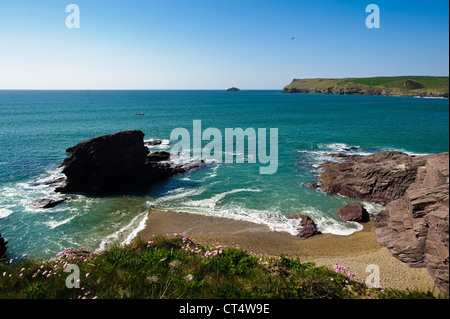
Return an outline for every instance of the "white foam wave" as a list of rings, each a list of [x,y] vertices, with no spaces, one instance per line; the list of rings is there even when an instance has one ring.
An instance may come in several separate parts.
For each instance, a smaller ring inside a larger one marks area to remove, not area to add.
[[[127,244],[128,244],[136,237],[139,232],[145,228],[148,217],[148,213],[146,212],[142,215],[143,217],[140,221],[137,227],[135,227],[122,244],[126,245]]]
[[[175,209],[176,211],[207,216],[219,217],[237,220],[250,222],[267,226],[272,231],[286,232],[295,235],[299,232],[297,230],[298,226],[298,221],[289,219],[281,213],[276,210],[262,210],[248,209],[237,206],[230,206],[220,209],[216,207],[212,209],[206,206],[180,206]]]
[[[428,153],[412,152],[404,149],[398,148],[385,148],[386,151],[392,151],[401,152],[411,156],[420,156],[431,155]]]
[[[115,232],[105,237],[101,242],[96,252],[105,250],[116,244],[120,245],[129,244],[133,238],[137,235],[137,233],[145,227],[145,224],[148,217],[148,212],[146,211],[141,214],[136,216],[126,225],[121,228]]]
[[[300,213],[308,216],[313,219],[317,226],[318,230],[324,233],[328,233],[338,235],[346,236],[363,229],[362,225],[356,222],[347,222],[335,219],[331,217],[326,215],[317,209],[313,207],[306,207],[302,209]]]
[[[12,214],[13,212],[13,211],[7,208],[0,208],[0,219],[5,218]]]
[[[54,229],[69,222],[74,218],[77,216],[73,216],[61,221],[53,221],[43,222],[43,224],[47,225],[49,228]]]
[[[369,202],[362,202],[362,204],[369,214],[375,215],[379,213],[385,209],[385,207],[381,205],[375,203]]]
[[[206,189],[205,187],[199,187],[201,188],[190,189],[180,188],[173,190],[167,192],[166,194],[159,197],[153,201],[149,201],[148,204],[152,205],[156,205],[164,202],[173,201],[186,197],[191,196],[199,195],[203,193]]]
[[[144,145],[145,143],[147,147],[152,150],[165,150],[169,148],[170,144],[170,140],[164,139],[159,139],[149,138],[151,139],[144,140]],[[155,141],[161,141],[161,143],[159,144],[153,145],[149,145]]]
[[[243,192],[260,192],[260,190],[256,189],[236,189],[222,193],[214,195],[213,197],[201,200],[194,200],[185,202],[184,204],[189,206],[204,207],[213,209],[216,207],[217,203],[223,199],[228,195]]]

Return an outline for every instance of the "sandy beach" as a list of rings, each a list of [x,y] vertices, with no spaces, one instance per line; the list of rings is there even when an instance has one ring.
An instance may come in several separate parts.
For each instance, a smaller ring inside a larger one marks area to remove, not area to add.
[[[289,257],[299,257],[301,262],[314,262],[318,265],[325,265],[331,267],[337,263],[344,266],[350,266],[351,271],[356,274],[356,278],[362,281],[370,274],[366,272],[366,267],[371,264],[377,265],[380,270],[380,283],[382,287],[391,288],[427,291],[431,290],[437,292],[433,281],[428,275],[426,269],[412,269],[392,256],[387,249],[378,244],[375,235],[375,223],[372,221],[365,224],[363,230],[348,236],[342,236],[330,234],[317,235],[305,240],[284,232],[276,232],[264,225],[224,218],[177,212],[153,210],[149,212],[145,228],[139,232],[136,238],[150,238],[154,235],[172,234],[176,233],[186,235],[199,244],[206,246],[219,244],[229,247],[239,247],[249,252],[271,256],[279,256],[283,254]]]

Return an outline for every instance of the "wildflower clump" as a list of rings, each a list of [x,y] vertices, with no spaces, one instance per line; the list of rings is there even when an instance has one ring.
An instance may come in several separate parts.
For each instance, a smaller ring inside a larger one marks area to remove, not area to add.
[[[310,298],[314,299],[329,298],[341,299],[354,298],[431,298],[432,294],[419,292],[405,292],[388,289],[384,292],[377,289],[369,289],[355,278],[349,267],[336,264],[334,268],[318,267],[312,263],[302,263],[299,258],[276,257],[251,253],[239,248],[223,246],[219,244],[204,247],[181,233],[144,239],[137,239],[130,244],[92,253],[83,248],[69,248],[58,253],[54,259],[46,260],[25,255],[20,258],[15,257],[4,263],[0,263],[0,298],[71,299],[118,299],[122,298],[139,299],[159,299],[163,298],[176,299],[213,299],[217,298],[236,299],[297,299]]]

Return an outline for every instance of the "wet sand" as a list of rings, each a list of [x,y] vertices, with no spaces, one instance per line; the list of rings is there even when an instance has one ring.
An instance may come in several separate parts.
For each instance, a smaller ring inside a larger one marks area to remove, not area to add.
[[[380,270],[380,283],[382,287],[427,291],[431,290],[437,292],[433,281],[428,275],[426,269],[416,269],[410,268],[392,256],[387,249],[379,245],[376,240],[374,222],[363,224],[364,229],[349,236],[342,236],[330,234],[317,235],[305,240],[284,232],[276,232],[264,225],[224,218],[207,216],[195,214],[155,210],[150,212],[144,229],[138,233],[137,238],[150,238],[154,235],[161,235],[178,233],[189,236],[193,241],[205,246],[211,246],[219,244],[229,247],[239,247],[251,253],[269,256],[276,256],[285,255],[289,257],[299,257],[301,262],[314,262],[318,265],[324,265],[332,267],[337,263],[344,266],[349,266],[351,270],[361,282],[370,274],[365,272],[367,266],[373,264],[378,266]]]

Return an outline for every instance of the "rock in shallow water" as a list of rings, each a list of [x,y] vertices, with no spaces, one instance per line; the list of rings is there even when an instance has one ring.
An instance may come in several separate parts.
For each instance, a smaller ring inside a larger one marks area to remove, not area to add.
[[[345,221],[367,222],[370,220],[369,215],[367,211],[362,204],[358,203],[354,203],[342,207],[338,209],[338,215]]]
[[[65,198],[54,199],[45,198],[43,199],[39,199],[32,202],[31,205],[38,208],[51,208],[56,206],[68,200]]]
[[[317,226],[313,220],[309,217],[305,215],[303,215],[297,214],[299,215],[295,215],[289,216],[289,219],[300,219],[299,228],[297,229],[299,233],[296,235],[301,238],[306,239],[317,234],[322,234],[320,233],[322,232],[318,231]]]
[[[63,167],[62,173],[66,175],[66,183],[56,190],[62,192],[79,192],[104,194],[127,190],[133,188],[152,185],[179,173],[185,172],[189,168],[173,167],[167,163],[160,162],[169,158],[170,154],[163,152],[153,155],[149,154],[149,150],[144,144],[144,132],[137,130],[129,130],[113,134],[96,137],[82,142],[66,150],[71,155],[59,166]]]

